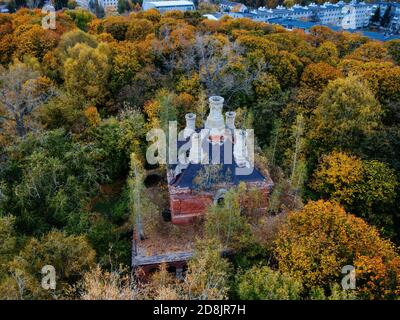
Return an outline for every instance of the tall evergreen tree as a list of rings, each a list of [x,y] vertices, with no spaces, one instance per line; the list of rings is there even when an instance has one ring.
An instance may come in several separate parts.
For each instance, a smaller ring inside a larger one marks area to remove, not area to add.
[[[387,9],[386,9],[381,21],[381,26],[383,27],[387,27],[389,25],[391,18],[391,8],[393,7],[389,6],[388,5]]]
[[[379,23],[381,18],[380,15],[381,17],[381,10],[380,6],[378,6],[375,11],[372,17],[371,18],[371,22],[374,23]]]
[[[120,14],[124,13],[127,9],[127,4],[126,0],[118,0],[118,2],[117,9],[119,14]]]

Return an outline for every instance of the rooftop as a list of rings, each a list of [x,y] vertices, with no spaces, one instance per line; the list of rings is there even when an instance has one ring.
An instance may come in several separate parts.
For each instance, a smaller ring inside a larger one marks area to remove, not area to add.
[[[145,3],[150,3],[157,7],[162,7],[179,6],[192,6],[194,5],[193,1],[183,0],[173,0],[171,1],[148,1]]]
[[[262,175],[254,166],[250,146],[254,143],[249,132],[235,128],[235,112],[226,112],[224,117],[222,111],[224,99],[218,96],[213,96],[209,98],[210,104],[210,111],[203,128],[195,128],[196,115],[191,113],[186,115],[186,126],[177,142],[178,155],[177,153],[178,164],[170,165],[168,175],[169,185],[178,188],[198,189],[198,184],[197,179],[203,171],[209,168],[211,163],[217,166],[213,168],[219,170],[212,173],[216,176],[214,180],[229,185],[237,185],[241,182],[266,182],[267,178]]]
[[[245,5],[239,2],[230,1],[226,0],[221,0],[220,3],[221,5],[230,6],[234,6],[232,7],[239,5],[243,6]]]
[[[240,168],[235,160],[234,161],[233,150],[228,149],[231,154],[232,163],[228,163],[224,160],[225,148],[225,144],[214,144],[208,143],[209,152],[208,150],[209,163],[212,163],[213,157],[217,158],[219,155],[220,171],[220,175],[224,178],[224,182],[237,185],[241,182],[252,182],[263,181],[266,179],[255,167],[250,174],[242,175],[238,174],[238,169]],[[204,164],[198,164],[190,163],[188,167],[171,182],[174,187],[195,189],[196,187],[195,179],[199,174],[204,166]],[[173,169],[177,166],[175,165],[170,167]],[[201,130],[195,130],[198,132]],[[188,138],[186,142],[190,139]]]
[[[363,30],[351,30],[343,29],[340,27],[331,25],[327,25],[316,22],[303,21],[299,20],[291,19],[275,18],[269,20],[268,23],[278,24],[291,29],[293,28],[307,30],[314,26],[325,26],[335,31],[345,31],[353,33],[358,33],[371,39],[381,41],[388,41],[398,39],[400,39],[400,35],[388,35],[381,33],[371,31]]]

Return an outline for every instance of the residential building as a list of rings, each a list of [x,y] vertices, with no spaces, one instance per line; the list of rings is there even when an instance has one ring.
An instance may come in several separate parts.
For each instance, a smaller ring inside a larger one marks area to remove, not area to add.
[[[315,13],[309,7],[305,6],[304,7],[300,5],[296,4],[292,8],[288,9],[291,11],[291,17],[292,19],[305,20],[310,20],[314,17]]]
[[[99,4],[104,8],[108,7],[117,8],[118,4],[118,0],[99,0]]]
[[[1,4],[0,7],[0,13],[9,13],[9,8],[8,10],[7,5],[3,4],[5,5]]]
[[[290,31],[295,29],[299,29],[304,30],[307,34],[311,28],[315,26],[324,26],[328,27],[334,31],[343,31],[343,29],[339,26],[328,25],[324,25],[318,22],[304,21],[299,20],[287,19],[276,18],[269,20],[269,23],[276,24],[282,26],[286,29]],[[388,41],[398,39],[400,39],[400,36],[386,34],[377,32],[353,29],[349,30],[345,30],[351,32],[358,33],[369,38],[373,40],[382,41]]]
[[[235,2],[226,0],[221,0],[220,3],[220,5],[221,11],[228,12],[238,12],[243,13],[248,11],[248,7],[243,4],[239,2]]]
[[[312,3],[307,6],[302,6],[297,4],[290,8],[287,8],[283,6],[278,6],[274,9],[270,9],[265,7],[260,7],[249,12],[254,20],[267,22],[272,19],[287,19],[313,21],[326,25],[339,26],[345,29],[357,29],[367,27],[370,21],[370,18],[373,12],[373,3],[357,2],[354,0],[348,3],[341,1],[334,4],[329,2],[320,5]],[[228,12],[231,17],[241,17],[242,12],[237,11],[233,15],[231,10],[227,10],[227,4],[220,4],[221,11]]]
[[[312,8],[316,14],[317,21],[321,22],[323,24],[339,25],[341,22],[343,17],[342,10],[342,6],[341,6],[337,4],[330,4],[328,1],[320,6]]]
[[[193,1],[187,0],[183,0],[161,1],[148,1],[144,0],[142,6],[144,11],[145,10],[152,9],[152,8],[156,9],[161,13],[172,10],[187,11],[191,11],[195,10],[195,7]]]

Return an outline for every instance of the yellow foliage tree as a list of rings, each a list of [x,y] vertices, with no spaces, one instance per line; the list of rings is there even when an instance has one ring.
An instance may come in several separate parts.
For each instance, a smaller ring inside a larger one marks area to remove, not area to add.
[[[25,25],[18,28],[15,32],[14,40],[15,40],[16,51],[16,55],[20,60],[26,55],[38,58],[40,62],[45,54],[56,46],[60,37],[54,32],[50,30],[46,30],[38,25],[34,25],[28,28]]]
[[[309,137],[315,145],[314,152],[318,153],[318,148],[331,151],[333,148],[347,148],[352,150],[356,150],[362,147],[363,140],[370,136],[379,125],[382,113],[381,107],[366,83],[357,77],[353,76],[345,78],[339,78],[329,82],[319,99],[318,104],[314,112],[309,133]]]
[[[76,44],[73,48],[69,50],[69,57],[64,64],[64,70],[65,86],[68,92],[77,96],[94,104],[99,104],[103,102],[108,93],[107,84],[110,68],[108,57],[107,45],[101,44],[96,48],[92,48],[85,44]],[[85,73],[81,71],[85,69]]]
[[[146,19],[132,19],[132,20],[129,25],[126,35],[126,39],[132,41],[145,39],[146,36],[151,33],[154,32],[154,22],[151,21]]]
[[[94,126],[92,127],[98,126],[101,120],[101,119],[96,107],[92,106],[89,106],[89,107],[85,109],[84,113],[87,120],[90,126]]]
[[[390,229],[391,222],[392,217],[380,208],[389,206],[395,200],[398,183],[395,171],[385,164],[375,160],[362,160],[356,157],[340,152],[335,151],[327,155],[323,156],[310,185],[313,190],[321,197],[338,201],[352,212],[367,218],[369,222],[386,227],[386,231]]]
[[[363,164],[361,160],[355,156],[351,156],[341,152],[334,151],[334,152],[324,156],[321,160],[320,164],[314,175],[314,178],[311,184],[312,189],[316,191],[321,195],[341,202],[343,204],[351,204],[355,199],[357,192],[355,185],[362,179],[363,169]]]

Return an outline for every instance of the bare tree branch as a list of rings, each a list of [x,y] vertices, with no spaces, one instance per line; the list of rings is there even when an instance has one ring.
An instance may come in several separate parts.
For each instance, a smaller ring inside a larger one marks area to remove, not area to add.
[[[15,129],[18,136],[23,137],[28,131],[30,127],[27,116],[31,115],[34,110],[48,100],[52,96],[55,94],[54,90],[49,84],[41,82],[40,74],[28,66],[20,62],[16,62],[15,64],[10,66],[9,69],[0,68],[0,106],[3,106],[7,114],[0,116],[5,119],[15,121]]]

